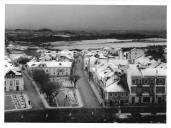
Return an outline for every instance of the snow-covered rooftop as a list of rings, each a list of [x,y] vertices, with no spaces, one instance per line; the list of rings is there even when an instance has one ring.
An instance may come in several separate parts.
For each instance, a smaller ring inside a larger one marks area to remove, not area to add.
[[[30,62],[29,62],[26,64],[30,67],[42,67],[44,64],[44,67],[71,67],[72,66],[72,62],[67,61],[63,62],[51,61],[44,61],[36,62],[32,61]]]
[[[125,90],[122,86],[118,85],[118,82],[115,82],[105,88],[106,92],[125,92]]]

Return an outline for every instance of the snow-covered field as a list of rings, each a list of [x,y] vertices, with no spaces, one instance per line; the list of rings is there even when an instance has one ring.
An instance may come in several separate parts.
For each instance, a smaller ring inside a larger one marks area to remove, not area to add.
[[[132,41],[132,39],[126,40],[110,39],[104,39],[90,40],[74,41],[64,41],[50,42],[51,45],[53,49],[89,49],[102,48],[108,46],[115,48],[118,47],[145,47],[151,45],[166,45],[167,43],[166,44],[166,39],[164,39],[150,38],[148,43],[148,40],[149,39],[144,39],[147,40],[147,41],[143,42],[137,41]]]

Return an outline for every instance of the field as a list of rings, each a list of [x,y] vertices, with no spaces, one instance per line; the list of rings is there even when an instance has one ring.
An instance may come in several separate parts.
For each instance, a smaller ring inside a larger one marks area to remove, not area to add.
[[[6,95],[5,98],[5,110],[7,110],[16,109],[14,104],[13,101],[12,96],[10,95]]]

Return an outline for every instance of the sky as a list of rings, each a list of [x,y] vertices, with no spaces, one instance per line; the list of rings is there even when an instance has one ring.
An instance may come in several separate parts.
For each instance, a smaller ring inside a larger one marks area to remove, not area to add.
[[[166,30],[166,6],[157,6],[123,5],[28,5],[24,5],[20,4],[20,5],[14,4],[16,5],[5,5],[5,27],[8,29],[36,29],[47,28],[55,30]]]

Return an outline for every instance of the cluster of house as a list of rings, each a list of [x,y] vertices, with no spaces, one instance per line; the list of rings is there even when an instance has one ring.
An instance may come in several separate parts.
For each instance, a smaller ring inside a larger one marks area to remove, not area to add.
[[[39,57],[35,57],[30,61],[26,64],[26,67],[30,73],[34,73],[32,72],[37,69],[41,69],[44,70],[45,73],[49,74],[50,80],[50,81],[54,82],[58,82],[62,83],[63,86],[68,87],[73,87],[73,85],[70,81],[69,83],[69,77],[71,74],[72,66],[74,59],[74,55],[72,51],[67,50],[59,51],[59,52],[47,50],[45,49],[41,49],[43,50],[37,50],[37,54],[38,52],[40,55]],[[66,84],[67,82],[67,86]]]
[[[89,51],[87,50],[82,51],[84,58],[84,69],[88,71],[90,78],[94,83],[98,90],[105,104],[111,106],[111,105],[126,104],[159,104],[166,103],[166,72],[167,68],[165,63],[151,59],[151,57],[146,57],[143,49],[138,49],[134,48],[129,51],[125,52],[119,48],[104,48],[99,50],[93,50]]]
[[[5,61],[4,74],[5,78],[4,76],[4,90],[7,91],[20,91],[24,90],[24,82],[21,70],[21,67],[15,67],[11,59],[7,56],[5,56]]]
[[[74,55],[72,51],[65,50],[57,52],[55,51],[51,51],[43,49],[41,50],[37,50],[37,53],[41,54],[39,55],[41,56],[37,58],[35,57],[32,59],[25,65],[27,70],[30,72],[32,72],[37,69],[42,69],[46,72],[44,73],[48,73],[50,77],[50,81],[54,82],[58,82],[62,84],[62,86],[67,87],[73,87],[74,85],[69,79],[70,73],[71,75],[72,66],[74,59]],[[15,67],[14,62],[13,64],[14,60],[9,56],[5,56],[5,84],[5,91],[19,91],[24,90],[24,82],[22,74],[21,67]]]
[[[10,50],[22,50],[20,51],[24,50],[27,50],[28,48],[28,46],[25,46],[15,45],[11,42],[9,41],[8,40],[9,44],[6,48]]]

